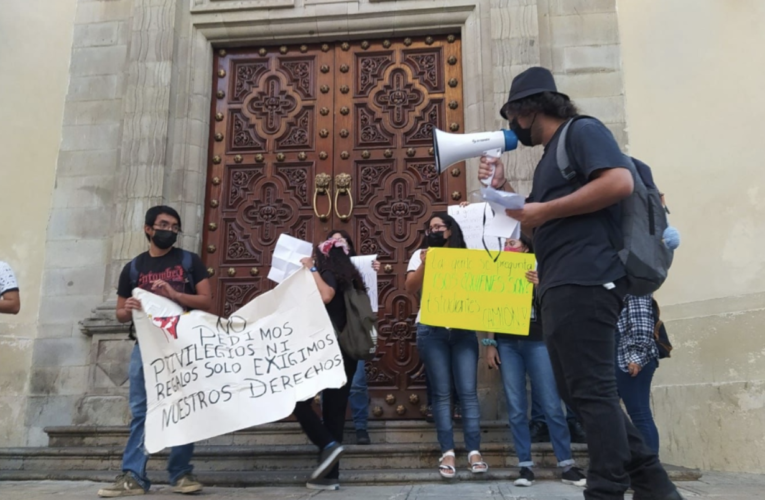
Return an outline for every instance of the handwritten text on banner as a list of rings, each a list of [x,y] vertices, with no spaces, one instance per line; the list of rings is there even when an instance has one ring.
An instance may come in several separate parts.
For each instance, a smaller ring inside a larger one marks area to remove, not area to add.
[[[301,269],[285,280],[273,290],[257,297],[226,319],[198,311],[183,313],[179,306],[166,299],[139,289],[132,292],[140,300],[145,312],[133,313],[141,352],[148,400],[145,445],[150,453],[169,447],[195,442],[256,425],[277,421],[290,415],[297,401],[307,400],[324,389],[342,387],[346,381],[342,358],[334,330],[312,275],[307,269]]]
[[[433,248],[428,251],[426,263],[421,304],[421,323],[428,325],[489,332],[528,335],[532,302],[533,286],[525,277],[526,272],[535,268],[535,255],[510,252],[501,252],[496,263],[485,251],[441,248]]]

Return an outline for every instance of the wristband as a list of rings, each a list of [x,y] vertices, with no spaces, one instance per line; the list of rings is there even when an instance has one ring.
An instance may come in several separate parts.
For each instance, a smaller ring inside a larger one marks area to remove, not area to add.
[[[483,340],[482,338],[482,344],[485,346],[492,346],[497,347],[497,342],[493,339],[488,338],[484,338]]]
[[[310,271],[313,273],[318,271],[317,267],[315,266],[314,266],[310,268]]]

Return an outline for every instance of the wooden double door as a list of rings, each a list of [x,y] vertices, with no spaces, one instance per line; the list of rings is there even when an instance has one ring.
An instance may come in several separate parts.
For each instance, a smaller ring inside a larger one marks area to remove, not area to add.
[[[215,53],[203,257],[211,273],[216,314],[227,315],[276,284],[267,279],[273,248],[282,232],[316,244],[326,238],[332,229],[348,230],[359,254],[378,254],[382,267],[378,277],[380,315],[377,357],[365,367],[372,400],[370,418],[421,418],[425,410],[425,381],[416,347],[416,299],[404,291],[407,263],[412,253],[421,245],[426,220],[434,212],[445,210],[448,204],[461,202],[466,195],[464,165],[437,177],[432,150],[432,127],[459,132],[463,127],[461,50],[459,36],[440,36],[219,50]]]

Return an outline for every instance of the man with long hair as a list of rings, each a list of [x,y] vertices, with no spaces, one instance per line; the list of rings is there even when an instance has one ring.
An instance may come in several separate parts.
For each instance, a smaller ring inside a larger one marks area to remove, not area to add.
[[[531,194],[523,209],[508,211],[508,215],[520,221],[524,232],[532,231],[540,282],[537,294],[541,301],[543,331],[560,395],[580,416],[586,432],[590,462],[585,498],[589,500],[622,499],[630,485],[635,491],[634,500],[676,500],[681,498],[655,454],[644,443],[640,434],[621,409],[614,372],[616,327],[626,290],[626,272],[617,253],[622,245],[620,201],[632,194],[634,183],[628,161],[609,130],[597,119],[585,118],[573,122],[568,131],[566,150],[576,174],[573,180],[567,180],[560,171],[556,156],[558,141],[563,125],[578,114],[576,107],[566,95],[558,92],[552,75],[546,68],[534,67],[521,73],[513,80],[508,100],[500,112],[524,146],[544,145],[545,151],[535,170]],[[482,157],[478,179],[490,178],[493,187],[512,191],[501,162]]]

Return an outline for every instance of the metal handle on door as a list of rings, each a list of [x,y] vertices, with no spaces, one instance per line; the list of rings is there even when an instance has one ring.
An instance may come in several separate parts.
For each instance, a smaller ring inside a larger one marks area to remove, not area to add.
[[[335,213],[340,220],[345,221],[350,220],[353,210],[353,200],[351,188],[351,183],[352,179],[350,175],[345,173],[342,173],[336,176],[335,183],[336,192],[335,195]],[[339,195],[348,194],[350,205],[347,215],[343,215],[339,213],[338,208],[339,204],[338,201]]]
[[[313,199],[313,208],[316,216],[322,221],[327,221],[330,217],[332,213],[332,203],[330,183],[332,178],[329,174],[323,173],[318,173],[315,178],[315,187]],[[326,194],[329,202],[329,207],[326,214],[320,214],[318,210],[318,195],[322,195]]]

